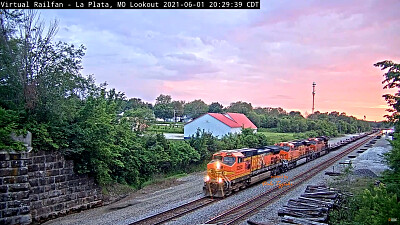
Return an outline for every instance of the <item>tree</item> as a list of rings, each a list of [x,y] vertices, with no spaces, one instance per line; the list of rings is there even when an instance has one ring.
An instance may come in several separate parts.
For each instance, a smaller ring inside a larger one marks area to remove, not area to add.
[[[387,89],[400,88],[400,64],[397,64],[391,61],[385,60],[374,64],[374,66],[379,67],[380,67],[382,71],[387,69],[387,72],[383,75],[385,78],[382,84],[384,84],[384,89]],[[398,91],[395,95],[389,94],[387,94],[383,95],[383,96],[388,103],[388,105],[392,107],[392,109],[390,109],[386,110],[392,114],[390,115],[386,115],[387,118],[392,122],[398,122],[400,117],[400,92],[398,89]]]
[[[87,95],[89,89],[94,88],[94,83],[91,77],[85,78],[79,73],[82,68],[81,60],[84,55],[84,46],[77,47],[62,42],[52,43],[52,40],[57,30],[57,21],[53,22],[47,28],[40,18],[37,11],[32,10],[24,11],[19,11],[1,10],[0,17],[1,28],[0,43],[0,79],[2,83],[0,86],[0,104],[9,109],[24,109],[28,111],[30,116],[36,117],[39,121],[48,122],[55,122],[62,124],[71,119],[70,115],[76,110],[76,104]],[[10,23],[14,25],[14,29],[9,27]]]
[[[173,108],[175,113],[175,117],[182,117],[184,113],[184,106],[185,102],[183,101],[172,101]]]
[[[211,113],[222,113],[223,111],[223,107],[220,103],[216,102],[214,102],[209,105],[209,109],[208,112]]]
[[[253,111],[253,107],[252,107],[251,103],[244,102],[240,101],[232,103],[231,103],[229,107],[228,107],[226,111],[229,112],[238,113],[242,113],[246,115],[250,112]]]
[[[153,107],[151,103],[143,102],[142,99],[138,98],[132,98],[127,101],[125,99],[124,103],[125,102],[122,107],[122,112],[127,111],[132,109],[143,108],[147,108],[152,109]]]
[[[174,111],[172,103],[172,99],[170,95],[164,95],[162,94],[156,98],[156,102],[154,106],[154,113],[157,118],[168,119],[173,118],[174,114]]]
[[[132,123],[132,130],[141,132],[145,130],[155,119],[155,118],[154,114],[152,110],[148,108],[135,108],[137,109],[132,109],[125,112],[122,119],[126,119]]]
[[[184,105],[184,114],[189,117],[192,118],[196,118],[203,114],[207,113],[208,109],[208,105],[201,100],[199,99],[200,100],[195,100]]]

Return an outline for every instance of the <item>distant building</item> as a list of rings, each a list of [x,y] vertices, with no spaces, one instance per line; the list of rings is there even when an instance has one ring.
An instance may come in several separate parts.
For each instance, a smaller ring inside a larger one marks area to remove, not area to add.
[[[208,113],[199,117],[188,123],[184,127],[184,139],[189,138],[194,135],[195,135],[198,129],[202,131],[212,133],[212,135],[216,137],[221,138],[225,135],[230,134],[234,134],[241,133],[243,128],[250,128],[257,132],[257,128],[244,114],[238,113],[228,113],[224,114],[216,113]]]

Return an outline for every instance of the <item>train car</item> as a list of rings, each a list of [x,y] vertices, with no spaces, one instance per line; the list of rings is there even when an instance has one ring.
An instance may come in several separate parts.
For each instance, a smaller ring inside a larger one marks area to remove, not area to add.
[[[317,157],[323,151],[327,148],[328,143],[328,139],[320,137],[309,140],[304,140],[289,142],[284,142],[271,146],[265,146],[261,148],[249,148],[230,150],[223,150],[213,154],[212,159],[207,166],[207,174],[204,180],[203,192],[205,196],[218,197],[229,196],[232,192],[237,191],[252,184],[286,171],[296,166],[297,161],[304,158],[311,160]]]

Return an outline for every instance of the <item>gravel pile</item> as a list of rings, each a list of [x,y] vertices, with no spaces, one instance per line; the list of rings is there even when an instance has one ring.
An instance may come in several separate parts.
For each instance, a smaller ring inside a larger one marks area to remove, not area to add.
[[[374,172],[369,169],[358,169],[353,171],[352,175],[360,177],[369,177],[371,178],[378,177]]]

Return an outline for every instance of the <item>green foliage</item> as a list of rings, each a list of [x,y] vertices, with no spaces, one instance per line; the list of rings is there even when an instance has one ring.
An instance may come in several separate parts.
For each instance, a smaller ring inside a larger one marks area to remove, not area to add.
[[[388,120],[393,124],[395,128],[395,132],[393,136],[393,142],[391,140],[392,150],[386,153],[384,157],[390,169],[386,171],[383,175],[383,181],[386,185],[389,192],[397,194],[397,196],[400,196],[400,121],[399,123],[400,114],[400,64],[398,64],[388,60],[375,63],[374,66],[379,67],[383,70],[387,70],[384,75],[384,81],[381,83],[385,84],[384,88],[389,89],[397,88],[397,92],[395,95],[387,94],[383,96],[392,108],[388,110],[392,115],[387,115]]]
[[[231,103],[229,107],[225,110],[228,112],[239,113],[241,113],[246,115],[253,110],[251,103],[244,102],[240,101],[232,103]]]
[[[11,139],[11,135],[12,133],[17,134],[17,135],[22,134],[22,129],[19,127],[20,119],[18,115],[15,111],[10,110],[6,110],[1,107],[0,108],[0,150],[23,150],[26,148],[19,142],[17,142]]]
[[[214,102],[210,104],[209,107],[208,112],[211,113],[223,113],[223,107],[220,103],[216,102]]]
[[[185,115],[190,118],[194,118],[194,119],[208,112],[209,108],[208,105],[201,100],[195,100],[193,101],[188,103],[184,105],[184,115]]]
[[[173,118],[174,114],[174,108],[172,103],[172,99],[170,95],[164,95],[162,94],[156,98],[156,102],[154,106],[154,113],[157,118],[168,119]]]
[[[344,203],[342,203],[342,209],[334,211],[330,213],[330,224],[359,224],[374,225],[387,224],[388,218],[397,218],[400,214],[400,203],[397,198],[397,195],[388,192],[386,188],[382,184],[378,187],[370,188],[366,189],[360,193],[358,193],[353,197],[349,197],[345,199]]]

